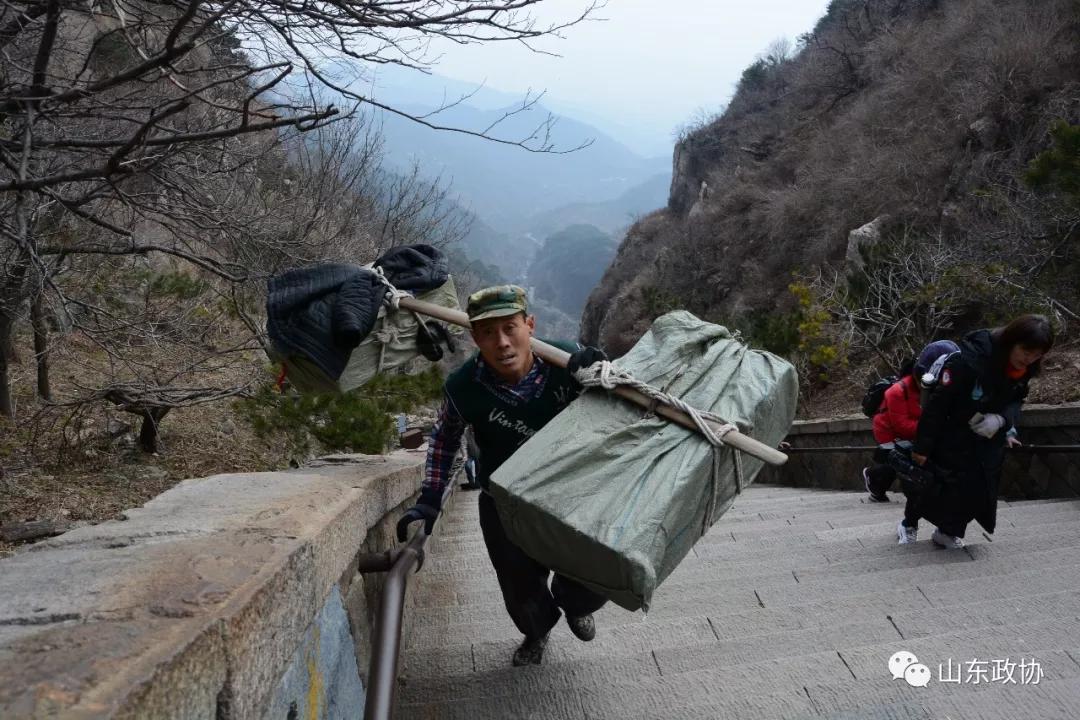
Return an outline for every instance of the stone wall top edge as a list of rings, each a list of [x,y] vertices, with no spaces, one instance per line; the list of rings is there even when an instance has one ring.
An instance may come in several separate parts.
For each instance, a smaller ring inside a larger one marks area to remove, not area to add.
[[[28,547],[27,551],[38,553],[57,548],[100,543],[174,540],[243,528],[249,532],[281,532],[295,536],[315,519],[335,512],[335,508],[357,502],[378,502],[384,512],[400,504],[419,488],[423,456],[394,453],[386,456],[357,456],[355,461],[316,462],[309,466],[291,470],[222,474],[187,480],[153,498],[142,506],[126,510],[120,519],[79,528]],[[416,483],[388,483],[383,480],[402,475],[415,474]]]
[[[1056,405],[1036,404],[1024,405],[1021,416],[1020,427],[1073,426],[1080,426],[1080,402]],[[788,435],[827,434],[842,432],[857,432],[872,430],[872,421],[860,413],[835,417],[795,420]]]

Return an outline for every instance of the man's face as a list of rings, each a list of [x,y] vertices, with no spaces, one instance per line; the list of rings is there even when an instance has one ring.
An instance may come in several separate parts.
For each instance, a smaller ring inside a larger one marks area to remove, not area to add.
[[[534,333],[535,317],[520,313],[516,315],[481,320],[472,324],[472,335],[483,359],[501,378],[510,382],[517,382],[527,374],[533,362],[530,340]]]

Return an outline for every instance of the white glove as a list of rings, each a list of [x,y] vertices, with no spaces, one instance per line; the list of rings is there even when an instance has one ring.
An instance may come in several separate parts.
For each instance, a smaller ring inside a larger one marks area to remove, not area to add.
[[[998,414],[988,414],[984,415],[977,413],[969,420],[969,425],[972,431],[981,436],[988,439],[994,437],[1001,428],[1004,427],[1006,422],[1004,417]]]

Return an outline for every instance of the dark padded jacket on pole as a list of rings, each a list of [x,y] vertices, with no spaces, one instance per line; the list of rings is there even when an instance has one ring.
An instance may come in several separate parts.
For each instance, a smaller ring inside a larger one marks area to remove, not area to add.
[[[300,355],[312,361],[328,376],[336,380],[346,367],[351,351],[373,330],[386,289],[371,270],[357,265],[326,263],[290,270],[273,277],[268,281],[267,310],[267,331],[274,348],[283,355]],[[432,246],[418,244],[393,248],[375,261],[375,267],[382,267],[387,279],[401,290],[424,292],[441,286],[448,278],[446,255]]]
[[[952,473],[949,481],[939,485],[920,502],[920,514],[949,534],[963,535],[963,527],[974,518],[989,534],[995,531],[998,492],[1006,446],[1006,431],[1018,422],[1021,404],[1028,393],[1028,376],[1015,381],[1005,374],[1005,349],[996,347],[990,330],[978,330],[968,335],[961,344],[961,352],[948,360],[943,368],[940,381],[922,410],[913,451],[927,456],[937,465]],[[991,439],[984,438],[971,430],[968,422],[975,413],[1003,415],[1007,423]]]
[[[415,293],[423,293],[442,286],[449,277],[447,256],[437,248],[424,244],[414,244],[391,248],[374,262],[374,267],[381,268],[386,276],[398,289]]]

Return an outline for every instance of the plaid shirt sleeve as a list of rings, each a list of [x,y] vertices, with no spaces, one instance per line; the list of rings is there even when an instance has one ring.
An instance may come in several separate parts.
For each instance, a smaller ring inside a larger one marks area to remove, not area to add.
[[[443,403],[429,438],[423,486],[441,493],[451,480],[450,475],[454,460],[462,445],[466,423],[448,396],[444,395]]]

